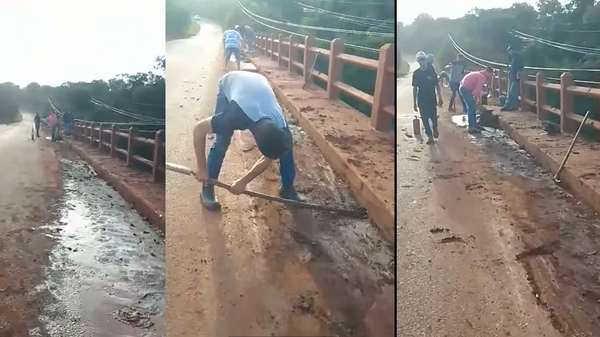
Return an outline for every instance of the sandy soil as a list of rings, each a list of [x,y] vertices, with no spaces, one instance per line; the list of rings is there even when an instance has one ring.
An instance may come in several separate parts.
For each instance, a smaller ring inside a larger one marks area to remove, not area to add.
[[[43,224],[52,218],[51,206],[53,201],[61,192],[61,184],[57,157],[52,147],[45,145],[41,142],[31,142],[30,135],[32,118],[26,114],[23,122],[11,125],[0,125],[0,155],[3,159],[3,173],[0,177],[0,223],[3,234],[0,238],[0,317],[0,336],[27,336],[29,329],[37,327],[37,313],[44,299],[44,293],[35,289],[41,282],[48,255],[47,251],[51,245],[51,240],[36,232]]]
[[[436,146],[426,146],[421,140],[412,136],[412,103],[410,90],[404,89],[398,99],[398,239],[398,336],[597,336],[599,323],[596,294],[599,283],[596,251],[598,246],[598,219],[592,211],[551,182],[551,176],[502,132],[491,129],[476,137],[468,136],[463,127],[459,127],[461,117],[452,119],[445,109],[441,110],[440,138]],[[410,86],[409,79],[401,79],[399,86]]]
[[[367,221],[350,219],[309,211],[291,211],[279,205],[217,191],[224,208],[219,214],[203,210],[198,199],[199,187],[191,178],[168,172],[166,177],[167,185],[167,334],[179,336],[283,335],[319,336],[326,335],[353,336],[388,336],[393,334],[393,253],[376,228]],[[199,36],[188,40],[173,41],[167,45],[169,84],[167,88],[167,135],[169,142],[167,161],[194,167],[191,131],[193,123],[212,113],[218,79],[221,75],[220,28],[205,23]],[[357,203],[348,190],[333,173],[314,146],[299,128],[293,127],[298,174],[297,183],[299,190],[314,202],[326,201],[352,208]],[[251,136],[246,133],[235,133],[220,178],[229,183],[252,166],[259,156]],[[277,194],[278,177],[276,165],[248,187],[253,190],[271,194]]]

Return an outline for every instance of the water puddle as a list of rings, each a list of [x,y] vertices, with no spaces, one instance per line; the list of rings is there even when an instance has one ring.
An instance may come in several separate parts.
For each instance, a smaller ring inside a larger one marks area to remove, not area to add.
[[[534,157],[524,150],[502,130],[488,127],[484,127],[481,134],[472,135],[468,135],[470,142],[477,146],[486,148],[486,153],[493,158],[492,167],[499,173],[514,175],[518,175],[539,181],[546,178],[548,174],[546,170],[541,167]],[[465,132],[468,125],[466,114],[451,116],[451,120],[455,125],[465,128]]]
[[[165,255],[164,241],[150,228],[148,223],[105,182],[97,177],[93,170],[84,162],[61,158],[64,182],[64,196],[58,205],[59,221],[47,227],[51,237],[57,241],[49,256],[49,265],[46,270],[46,280],[43,289],[46,293],[46,304],[40,316],[40,334],[46,336],[164,336],[165,281]]]

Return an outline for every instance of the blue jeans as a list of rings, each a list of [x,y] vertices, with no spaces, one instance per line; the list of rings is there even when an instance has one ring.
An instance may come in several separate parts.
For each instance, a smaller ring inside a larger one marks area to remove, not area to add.
[[[239,48],[226,48],[225,51],[225,60],[227,63],[230,59],[232,54],[235,56],[237,62],[240,62],[241,60],[241,52]]]
[[[253,35],[251,35],[247,37],[247,40],[248,48],[250,51],[254,51],[255,36]]]
[[[476,126],[476,112],[475,101],[473,95],[471,91],[461,86],[459,89],[459,92],[462,97],[462,99],[466,106],[468,123],[469,128],[472,128]]]
[[[516,109],[518,105],[518,98],[520,87],[520,80],[511,80],[509,84],[509,88],[507,98],[505,103],[503,107],[505,109]]]
[[[208,177],[211,179],[218,180],[223,161],[231,140],[233,133],[229,134],[225,134],[216,134],[213,142],[207,157],[207,165]],[[295,167],[292,149],[282,155],[279,160],[279,168],[282,186],[291,186],[295,178]],[[289,128],[284,128],[285,131],[291,134]]]

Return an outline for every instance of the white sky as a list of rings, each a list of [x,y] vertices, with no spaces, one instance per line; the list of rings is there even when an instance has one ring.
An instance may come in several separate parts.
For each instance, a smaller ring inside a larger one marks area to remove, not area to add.
[[[397,6],[398,20],[406,25],[411,24],[419,14],[426,13],[430,14],[433,18],[446,17],[454,19],[464,16],[467,12],[476,7],[484,9],[497,8],[507,8],[516,2],[527,2],[535,7],[537,0],[526,0],[522,1],[510,0],[493,0],[484,2],[476,0],[463,0],[459,1],[441,0],[415,0],[411,1],[396,1]]]
[[[165,0],[0,0],[0,38],[2,50],[0,54],[0,82],[11,82],[24,86],[33,81],[43,84],[58,85],[67,81],[91,81],[97,79],[108,79],[120,73],[132,73],[151,71],[156,56],[165,54]]]

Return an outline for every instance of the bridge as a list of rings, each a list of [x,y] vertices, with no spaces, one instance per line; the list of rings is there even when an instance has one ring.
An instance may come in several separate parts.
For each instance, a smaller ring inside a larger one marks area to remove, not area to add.
[[[393,108],[394,91],[393,44],[373,52],[374,60],[345,53],[343,40],[330,41],[328,49],[317,48],[314,37],[293,38],[259,33],[255,47],[242,69],[259,72],[269,80],[292,131],[296,166],[295,188],[310,202],[345,208],[366,208],[371,219],[353,219],[326,212],[287,208],[282,205],[216,190],[223,208],[217,213],[202,209],[198,199],[199,186],[193,178],[166,171],[168,234],[169,296],[167,314],[183,323],[171,327],[169,333],[180,336],[281,335],[343,335],[384,336],[394,334],[393,235]],[[169,141],[166,161],[194,167],[190,121],[197,121],[212,115],[222,61],[222,27],[204,21],[199,35],[188,39],[167,42],[167,137]],[[234,133],[220,176],[224,182],[234,181],[260,157],[252,135],[246,131]],[[358,90],[345,83],[340,71],[344,63],[346,67],[364,67],[375,84],[370,88]],[[247,187],[252,190],[273,195],[277,195],[279,178],[277,167],[271,167]],[[339,98],[346,100],[358,98],[363,114]]]

